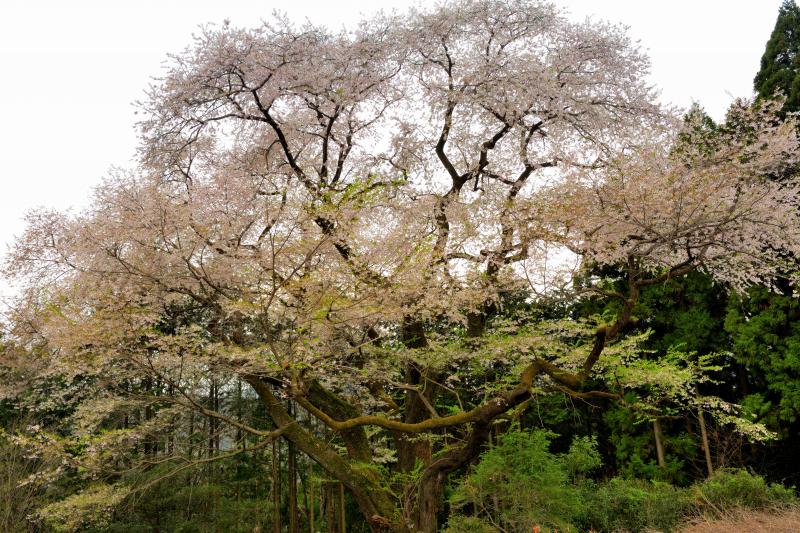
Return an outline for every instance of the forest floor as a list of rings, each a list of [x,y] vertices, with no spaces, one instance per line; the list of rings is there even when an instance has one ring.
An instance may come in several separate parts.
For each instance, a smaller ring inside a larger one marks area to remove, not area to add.
[[[694,520],[686,527],[680,530],[680,533],[788,533],[800,533],[800,508],[767,511],[747,511],[732,513],[730,517],[719,520],[712,520],[698,519]]]

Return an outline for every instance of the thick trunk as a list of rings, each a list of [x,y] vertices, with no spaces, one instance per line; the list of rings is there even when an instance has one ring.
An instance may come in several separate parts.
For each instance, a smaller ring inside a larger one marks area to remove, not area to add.
[[[485,330],[486,324],[486,317],[484,313],[480,312],[467,313],[467,324],[466,333],[467,337],[474,338],[482,336]]]
[[[335,450],[301,427],[295,419],[291,417],[278,399],[274,396],[271,387],[256,377],[251,377],[248,381],[257,393],[264,404],[270,417],[277,427],[284,428],[282,436],[293,443],[301,451],[307,455],[343,484],[353,495],[362,513],[367,520],[373,533],[390,530],[400,533],[408,533],[409,529],[396,514],[396,507],[390,492],[382,487],[376,473],[371,469],[362,467],[356,462],[351,462],[337,454]]]
[[[404,403],[403,421],[407,423],[419,423],[434,416],[430,409],[435,403],[436,385],[421,372],[413,362],[406,365],[405,382],[417,389],[407,391]],[[416,489],[416,504],[412,514],[415,530],[426,533],[437,531],[437,518],[441,497],[441,489],[434,480],[430,480],[423,477]],[[404,472],[411,472],[420,464],[426,467],[431,464],[432,450],[430,441],[418,435],[412,435],[396,432],[394,436],[398,454],[398,468]],[[424,348],[428,345],[423,326],[421,322],[408,318],[404,322],[401,334],[404,345],[412,349]]]
[[[359,416],[359,412],[339,396],[327,390],[316,381],[312,381],[305,392],[306,397],[314,406],[323,411],[336,420],[345,420]],[[359,427],[339,432],[345,443],[350,457],[361,462],[368,463],[372,461],[372,454],[370,445],[363,427]]]
[[[530,385],[535,377],[540,371],[538,366],[532,366],[522,375],[522,383],[504,397],[484,404],[480,418],[474,422],[472,429],[462,445],[453,448],[437,456],[424,470],[418,485],[415,528],[425,533],[434,533],[438,531],[437,515],[441,507],[441,499],[444,485],[450,473],[475,459],[489,440],[493,419],[530,398]]]
[[[410,435],[403,433],[396,433],[395,438],[395,442],[397,447],[398,469],[403,472],[411,472],[416,468],[418,461],[424,466],[430,463],[431,455],[431,448],[430,443],[426,440],[421,440],[417,435]],[[420,422],[418,420],[413,422]]]
[[[413,511],[413,519],[415,530],[425,533],[436,533],[437,529],[437,514],[439,509],[441,497],[441,489],[435,481],[422,479],[418,486],[416,496],[416,505]],[[433,404],[435,398],[433,385],[426,386],[426,380],[413,365],[409,365],[406,372],[406,383],[420,387],[422,392],[408,391],[405,401],[404,423],[418,423],[430,418],[432,414],[428,406]],[[431,463],[432,453],[431,441],[419,435],[411,435],[400,433],[395,433],[398,455],[398,467],[401,471],[408,472],[412,471],[420,465],[426,467]]]
[[[443,484],[449,474],[475,458],[487,440],[492,420],[530,398],[533,381],[544,369],[556,381],[566,386],[580,385],[583,376],[553,371],[547,361],[537,359],[527,367],[520,377],[520,383],[513,389],[489,401],[471,412],[472,429],[460,446],[451,448],[435,458],[431,458],[429,441],[420,438],[421,446],[397,433],[398,441],[398,456],[403,458],[404,467],[411,469],[418,459],[423,461],[423,475],[416,489],[416,503],[413,515],[413,530],[433,533],[437,531],[436,517],[440,508]],[[350,491],[373,532],[390,530],[401,533],[411,533],[410,525],[398,512],[398,508],[390,490],[383,488],[379,474],[363,462],[342,457],[330,446],[301,427],[276,398],[270,385],[258,377],[251,376],[248,380],[266,407],[270,417],[278,428],[282,428],[282,436],[295,444],[297,448],[314,460]],[[425,387],[416,387],[408,393],[405,416],[407,422],[415,423],[428,419],[434,402],[423,402]],[[427,380],[411,365],[408,369],[409,382],[419,384]],[[333,428],[335,423],[326,415]]]
[[[409,385],[417,387],[422,391],[409,390],[405,396],[403,421],[407,423],[418,423],[428,419],[432,414],[427,405],[433,405],[435,398],[435,386],[428,382],[412,363],[406,367],[406,381]],[[412,436],[401,433],[395,435],[398,448],[398,467],[401,471],[408,472],[413,470],[419,461],[424,465],[429,464],[431,457],[431,449],[430,442],[416,435]]]
[[[415,529],[423,533],[436,533],[438,530],[438,514],[440,510],[443,490],[443,485],[447,475],[443,472],[437,472],[431,476],[424,476],[420,483],[417,495],[417,511],[415,517]]]

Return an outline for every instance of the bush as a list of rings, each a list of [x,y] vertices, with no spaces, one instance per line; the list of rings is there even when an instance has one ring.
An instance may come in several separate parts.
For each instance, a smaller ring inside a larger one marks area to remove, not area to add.
[[[586,486],[585,493],[586,516],[583,528],[607,532],[623,530],[633,532],[655,529],[663,531],[668,531],[674,528],[692,508],[689,491],[666,483],[615,478],[597,486]]]
[[[744,508],[756,510],[788,505],[796,501],[794,491],[777,484],[769,484],[761,477],[740,469],[731,469],[717,471],[714,476],[694,486],[695,493],[698,503],[698,512],[722,517],[731,509]]]
[[[540,524],[545,532],[549,528],[556,528],[561,531],[574,530],[572,523],[581,513],[582,502],[579,489],[570,482],[570,471],[578,475],[597,465],[596,452],[591,441],[583,442],[573,446],[569,454],[557,456],[549,451],[550,441],[554,434],[544,431],[523,432],[513,431],[502,436],[499,443],[481,456],[481,460],[475,469],[453,493],[451,503],[455,509],[471,509],[477,518],[485,518],[486,522],[454,516],[448,524],[450,532],[470,531],[495,531],[486,524],[495,524],[509,532],[530,532],[532,524]]]
[[[452,517],[448,520],[447,527],[444,531],[444,533],[499,533],[498,529],[480,518],[469,516],[457,515]]]
[[[561,457],[562,462],[568,473],[571,480],[576,481],[582,480],[586,475],[600,467],[602,463],[600,455],[597,449],[597,440],[593,437],[575,437],[568,452]]]
[[[484,453],[475,469],[454,491],[450,501],[454,512],[448,521],[446,533],[466,533],[529,532],[538,524],[542,533],[556,530],[563,533],[578,531],[614,532],[673,531],[692,516],[714,517],[727,516],[738,510],[759,510],[785,506],[796,501],[793,491],[742,470],[722,470],[712,477],[689,488],[678,487],[665,482],[618,478],[599,483],[586,479],[586,475],[601,465],[595,440],[577,437],[566,454],[553,454],[549,449],[553,434],[545,431],[520,432],[515,430],[502,436],[498,445]]]

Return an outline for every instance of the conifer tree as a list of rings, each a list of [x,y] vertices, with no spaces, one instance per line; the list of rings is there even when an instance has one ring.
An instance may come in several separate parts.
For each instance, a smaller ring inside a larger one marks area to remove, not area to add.
[[[800,10],[793,0],[785,0],[780,8],[776,23],[761,60],[761,67],[754,80],[754,88],[760,98],[772,98],[778,90],[783,93],[787,99],[784,108],[785,112],[797,111],[800,107],[800,57],[798,53],[800,49]]]

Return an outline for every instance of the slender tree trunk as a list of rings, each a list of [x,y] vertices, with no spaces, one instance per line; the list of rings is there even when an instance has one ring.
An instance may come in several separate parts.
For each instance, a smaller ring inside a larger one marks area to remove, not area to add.
[[[144,455],[146,456],[153,455],[152,451],[153,449],[154,438],[150,435],[146,435],[143,446]],[[152,392],[153,387],[151,378],[148,377],[143,380],[142,387],[143,391],[147,394],[153,393]],[[152,419],[153,413],[152,407],[150,403],[146,403],[144,410],[144,422],[148,421]]]
[[[176,448],[176,433],[178,425],[178,415],[171,417],[171,427],[169,433],[167,437],[167,451],[166,449],[168,455],[174,455]],[[170,398],[174,397],[174,384],[170,383],[168,387],[168,394]]]
[[[338,491],[339,497],[338,496],[339,506],[339,529],[340,533],[346,533],[346,527],[345,504],[345,497],[344,484],[340,481],[338,485],[339,493]]]
[[[236,409],[238,420],[243,420],[242,403],[242,383],[240,379],[237,379]],[[237,428],[236,437],[237,443],[240,443],[243,449],[246,449],[246,441],[243,441],[243,432],[241,428]]]
[[[313,463],[309,462],[306,486],[306,490],[308,495],[308,506],[309,528],[310,533],[315,533],[315,506],[314,495],[315,495],[313,483]]]
[[[207,453],[210,458],[211,449],[208,449],[204,451],[203,446],[204,439],[206,439],[208,432],[209,417],[200,415],[202,416],[202,422],[201,433],[199,441],[198,458],[206,457]]]
[[[216,421],[213,417],[207,416],[208,424],[208,458],[212,457],[214,454],[214,437],[216,430]],[[213,410],[215,407],[215,381],[212,381],[209,387],[209,408]],[[209,463],[209,470],[211,467],[211,463]]]
[[[220,433],[219,429],[221,426],[220,422],[216,419],[214,419],[214,445],[215,455],[219,455],[220,449]],[[213,390],[213,409],[218,412],[220,409],[219,386],[218,382],[215,379]]]
[[[710,478],[714,472],[711,456],[707,431],[703,411],[702,406],[698,406],[698,417],[703,449],[704,451],[705,459],[708,475]]]
[[[302,500],[302,515],[298,523],[298,529],[302,529],[303,522],[302,517],[305,517],[305,522],[310,524],[309,505],[309,492],[308,487],[309,481],[307,477],[307,473],[303,469],[301,460],[296,464],[298,479],[298,493]]]
[[[332,484],[330,482],[323,484],[324,490],[325,521],[328,532],[336,532],[335,509]]]
[[[660,422],[659,418],[655,418],[653,424],[653,428],[655,440],[658,463],[659,467],[663,469],[666,467],[665,457],[664,452],[662,441],[662,434]]]
[[[193,457],[193,451],[194,447],[193,443],[194,435],[194,426],[195,420],[194,411],[192,410],[189,414],[189,429],[188,450],[188,454],[190,461]]]
[[[274,510],[273,517],[273,533],[281,533],[281,512],[280,508],[281,498],[279,454],[279,440],[275,439],[272,443],[272,501]]]
[[[287,472],[288,494],[289,530],[290,533],[299,533],[298,526],[297,478],[296,465],[296,451],[293,443],[289,440],[288,445],[288,459]]]

